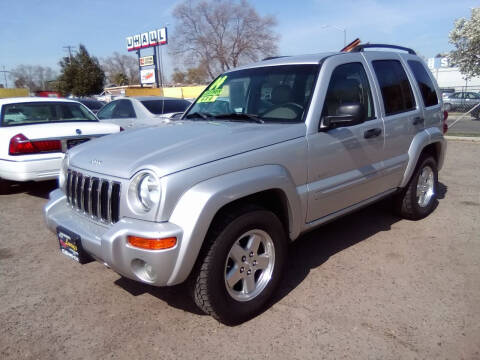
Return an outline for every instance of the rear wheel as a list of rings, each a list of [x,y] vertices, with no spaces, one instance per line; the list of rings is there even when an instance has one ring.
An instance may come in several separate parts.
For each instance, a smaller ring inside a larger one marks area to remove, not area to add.
[[[450,112],[452,109],[452,105],[448,103],[445,103],[444,106],[444,110]]]
[[[438,179],[437,163],[432,156],[422,156],[419,160],[418,164],[412,177],[407,186],[396,196],[395,203],[395,210],[402,217],[413,220],[417,220],[425,217],[431,213],[434,209],[437,197]]]
[[[214,224],[207,239],[209,247],[194,276],[194,300],[199,308],[223,323],[233,325],[246,321],[260,312],[271,297],[279,282],[285,261],[287,242],[285,231],[281,222],[274,213],[260,208],[244,208],[224,218],[220,223]]]
[[[6,194],[8,193],[9,185],[8,181],[5,180],[0,178],[0,195]]]

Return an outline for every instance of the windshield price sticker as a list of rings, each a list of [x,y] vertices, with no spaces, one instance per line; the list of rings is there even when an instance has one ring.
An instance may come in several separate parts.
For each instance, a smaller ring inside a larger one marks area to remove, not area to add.
[[[222,92],[223,90],[223,84],[227,78],[226,74],[223,76],[219,77],[215,82],[211,84],[210,88],[202,94],[202,95],[198,100],[197,102],[200,103],[214,102]]]

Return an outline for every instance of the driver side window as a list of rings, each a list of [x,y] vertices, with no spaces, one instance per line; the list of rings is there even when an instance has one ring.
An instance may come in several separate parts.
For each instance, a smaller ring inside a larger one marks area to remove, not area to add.
[[[322,112],[322,117],[327,116],[334,116],[341,115],[338,111],[341,105],[352,104],[359,104],[363,106],[365,113],[365,120],[370,120],[375,117],[374,112],[373,100],[369,83],[366,73],[362,64],[358,62],[339,65],[332,73],[325,100],[324,106]]]

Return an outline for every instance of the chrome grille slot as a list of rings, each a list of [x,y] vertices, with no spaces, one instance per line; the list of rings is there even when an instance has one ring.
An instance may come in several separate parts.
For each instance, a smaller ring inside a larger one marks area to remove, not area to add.
[[[90,177],[76,171],[68,170],[66,188],[67,202],[74,208],[82,212],[91,216],[95,219],[103,222],[114,223],[119,220],[119,214],[120,192],[121,187],[120,183],[94,177]]]

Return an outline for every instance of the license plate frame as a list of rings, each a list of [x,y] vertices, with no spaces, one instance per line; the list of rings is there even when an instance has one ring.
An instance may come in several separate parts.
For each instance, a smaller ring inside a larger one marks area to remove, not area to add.
[[[84,264],[93,261],[89,254],[83,249],[81,241],[81,237],[77,234],[60,226],[57,229],[57,236],[59,244],[60,250],[63,254],[69,257],[73,260],[81,264]]]

